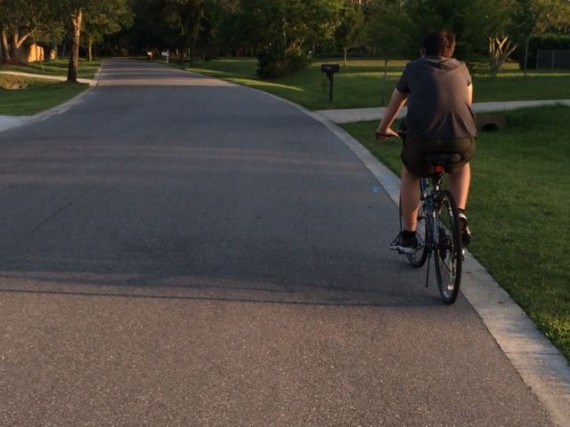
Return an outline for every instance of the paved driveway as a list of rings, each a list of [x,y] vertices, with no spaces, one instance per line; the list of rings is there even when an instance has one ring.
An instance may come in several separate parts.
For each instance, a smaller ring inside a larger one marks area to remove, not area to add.
[[[143,62],[116,60],[105,62],[99,85],[70,110],[0,134],[0,243],[0,425],[208,425],[288,425],[551,426],[543,408],[490,336],[479,317],[462,296],[451,308],[441,304],[435,288],[423,288],[423,272],[413,271],[386,247],[397,231],[396,208],[367,168],[328,127],[291,105],[249,89]]]

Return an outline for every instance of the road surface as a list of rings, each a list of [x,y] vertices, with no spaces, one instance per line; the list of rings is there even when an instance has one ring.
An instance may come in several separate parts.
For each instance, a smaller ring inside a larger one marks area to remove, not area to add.
[[[0,425],[130,425],[279,426],[307,425],[372,426],[552,426],[543,407],[512,366],[478,316],[462,295],[452,307],[442,305],[435,287],[423,288],[423,271],[410,270],[403,259],[386,248],[397,231],[397,209],[362,162],[325,125],[286,102],[246,88],[144,62],[113,60],[104,63],[99,83],[72,108],[40,121],[0,133],[0,253]]]

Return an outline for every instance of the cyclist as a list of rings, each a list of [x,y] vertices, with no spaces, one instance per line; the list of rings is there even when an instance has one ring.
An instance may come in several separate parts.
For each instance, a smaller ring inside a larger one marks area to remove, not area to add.
[[[475,142],[476,130],[475,117],[471,108],[473,88],[472,81],[466,65],[452,57],[455,49],[455,35],[448,31],[434,31],[426,35],[423,41],[420,58],[408,63],[398,82],[376,131],[376,139],[382,139],[399,135],[390,127],[402,108],[407,101],[407,113],[406,117],[407,137],[401,156],[403,162],[400,192],[404,231],[397,236],[389,247],[404,253],[414,253],[417,247],[416,230],[417,217],[420,201],[419,178],[430,174],[430,166],[424,159],[424,155],[431,152],[452,152],[461,154],[461,161],[445,168],[449,178],[449,187],[458,205],[463,245],[467,246],[471,238],[471,234],[465,213],[471,177],[471,173],[469,161],[475,153]]]

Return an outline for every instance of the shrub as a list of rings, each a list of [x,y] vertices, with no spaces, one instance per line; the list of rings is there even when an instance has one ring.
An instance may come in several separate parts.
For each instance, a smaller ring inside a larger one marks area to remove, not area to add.
[[[294,49],[284,50],[274,47],[270,47],[260,52],[257,56],[258,61],[257,74],[261,79],[273,79],[282,77],[300,70],[306,67],[310,64],[310,59],[308,54],[304,53],[299,49]]]

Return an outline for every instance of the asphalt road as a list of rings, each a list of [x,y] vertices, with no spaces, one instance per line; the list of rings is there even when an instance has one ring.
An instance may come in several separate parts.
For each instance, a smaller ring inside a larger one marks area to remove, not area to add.
[[[543,408],[489,334],[476,313],[462,296],[450,307],[441,304],[435,287],[423,288],[423,271],[412,271],[401,258],[386,248],[397,231],[397,210],[366,167],[327,127],[294,106],[253,90],[144,62],[116,60],[105,62],[98,85],[69,110],[0,134],[0,425],[187,426],[551,426]]]

